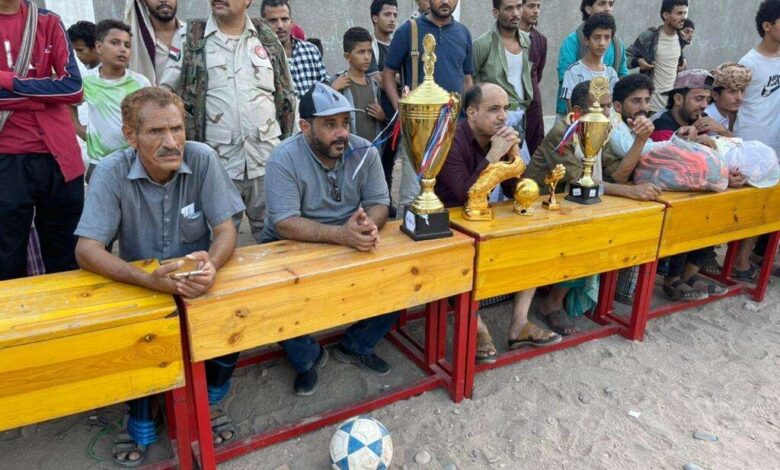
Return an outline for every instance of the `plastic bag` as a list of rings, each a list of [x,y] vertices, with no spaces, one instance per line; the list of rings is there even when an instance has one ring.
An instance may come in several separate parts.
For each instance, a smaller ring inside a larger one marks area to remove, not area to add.
[[[780,165],[775,150],[759,141],[747,141],[737,138],[720,138],[716,139],[719,152],[725,155],[730,171],[740,173],[745,177],[747,184],[759,188],[773,187],[780,182]]]
[[[659,145],[642,155],[634,173],[634,180],[635,184],[653,183],[665,191],[714,191],[719,192],[727,189],[729,172],[728,163],[725,156],[703,145],[674,136],[664,145]]]

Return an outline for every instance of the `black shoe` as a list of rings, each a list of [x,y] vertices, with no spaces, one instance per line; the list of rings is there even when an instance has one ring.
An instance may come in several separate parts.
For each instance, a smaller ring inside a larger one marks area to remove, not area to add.
[[[298,373],[294,382],[294,391],[297,396],[309,396],[315,393],[319,385],[319,372],[327,362],[329,356],[327,351],[325,348],[321,348],[321,352],[314,364],[308,371]]]
[[[339,344],[335,349],[334,354],[337,360],[343,363],[352,363],[357,365],[380,376],[384,376],[390,373],[391,369],[389,364],[377,355],[372,353],[364,355],[353,352],[344,347],[343,345]]]

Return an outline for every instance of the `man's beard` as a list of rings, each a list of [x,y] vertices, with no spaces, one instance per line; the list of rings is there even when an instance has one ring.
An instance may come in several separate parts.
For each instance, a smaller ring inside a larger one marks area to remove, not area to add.
[[[339,139],[332,141],[328,143],[323,142],[313,136],[310,141],[310,143],[315,151],[315,152],[324,157],[331,159],[337,159],[342,158],[347,147],[347,141]],[[331,152],[331,150],[338,143],[344,143],[344,150],[334,156]]]
[[[682,108],[680,112],[680,115],[683,119],[688,125],[692,125],[698,118],[694,117],[692,112],[689,112],[686,108]]]
[[[439,19],[447,19],[451,18],[454,10],[454,8],[450,7],[449,8],[449,13],[443,14],[438,11],[431,6],[430,12],[432,16],[433,16]]]
[[[171,8],[171,13],[167,14],[163,14],[155,9],[148,8],[150,15],[161,22],[166,23],[172,21],[176,18],[177,10],[177,6],[173,6],[169,5]]]

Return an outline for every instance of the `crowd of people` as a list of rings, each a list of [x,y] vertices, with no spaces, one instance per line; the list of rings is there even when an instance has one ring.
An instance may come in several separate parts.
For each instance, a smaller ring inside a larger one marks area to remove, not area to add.
[[[185,21],[177,16],[177,0],[128,0],[124,20],[80,21],[66,30],[57,16],[27,0],[0,0],[0,35],[6,57],[0,65],[0,280],[82,268],[125,283],[191,298],[206,293],[237,245],[237,233],[245,214],[255,242],[266,243],[282,239],[337,244],[368,252],[380,247],[382,226],[419,193],[418,178],[399,139],[391,139],[400,98],[424,80],[420,59],[424,35],[432,34],[437,40],[435,82],[447,91],[461,94],[463,109],[450,152],[434,189],[448,208],[464,205],[468,190],[488,165],[518,154],[529,163],[525,175],[546,189],[545,177],[559,164],[565,167],[564,185],[578,180],[583,168],[581,149],[568,137],[572,120],[594,107],[589,83],[598,76],[608,79],[609,91],[598,104],[616,126],[593,171],[605,194],[645,201],[658,199],[662,188],[652,183],[632,184],[632,176],[642,154],[675,137],[713,147],[712,135],[758,140],[780,152],[780,0],[762,0],[755,17],[758,44],[737,63],[724,63],[711,72],[694,67],[683,55],[696,30],[688,15],[688,0],[659,0],[660,25],[646,29],[630,45],[618,37],[613,8],[629,8],[616,0],[581,0],[582,23],[560,44],[555,125],[545,134],[541,82],[547,64],[548,40],[538,28],[544,0],[492,0],[493,27],[476,37],[453,16],[458,0],[417,0],[418,9],[411,18],[399,19],[397,0],[372,0],[368,11],[374,28],[351,27],[343,35],[344,70],[330,75],[324,65],[322,45],[293,20],[289,0],[261,0],[261,18],[249,18],[247,0],[211,0],[209,18]],[[571,319],[593,308],[593,277],[552,286],[539,305],[543,327],[528,321],[534,289],[516,293],[507,338],[508,349],[548,346],[579,331]],[[719,270],[713,247],[672,257],[664,266],[664,295],[673,302],[722,295],[723,288],[698,273]],[[353,324],[332,351],[335,359],[383,376],[392,369],[374,350],[396,322],[396,312]],[[124,430],[114,441],[113,461],[122,466],[137,466],[157,437],[156,422],[161,414],[152,396],[130,402]],[[307,335],[281,343],[296,374],[292,391],[301,397],[314,394],[330,352]],[[228,392],[237,354],[206,362],[214,444],[220,445],[235,438],[235,426],[219,404]],[[750,282],[756,275],[755,239],[742,242],[733,276]],[[477,362],[495,362],[497,351],[487,326],[479,319]],[[147,273],[129,263],[146,258],[180,259]],[[401,165],[398,201],[389,198],[395,164]],[[729,186],[746,184],[740,171],[730,171]],[[515,181],[501,185],[510,198]],[[189,276],[174,276],[187,266]],[[88,71],[81,75],[76,57]]]

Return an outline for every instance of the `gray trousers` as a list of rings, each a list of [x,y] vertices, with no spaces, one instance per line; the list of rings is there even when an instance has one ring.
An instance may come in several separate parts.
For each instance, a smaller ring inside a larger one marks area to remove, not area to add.
[[[246,175],[243,180],[232,180],[236,187],[246,208],[245,212],[248,218],[252,236],[259,245],[263,229],[266,204],[266,197],[264,187],[264,176],[247,180]],[[243,213],[238,213],[233,216],[237,232],[243,219]]]

